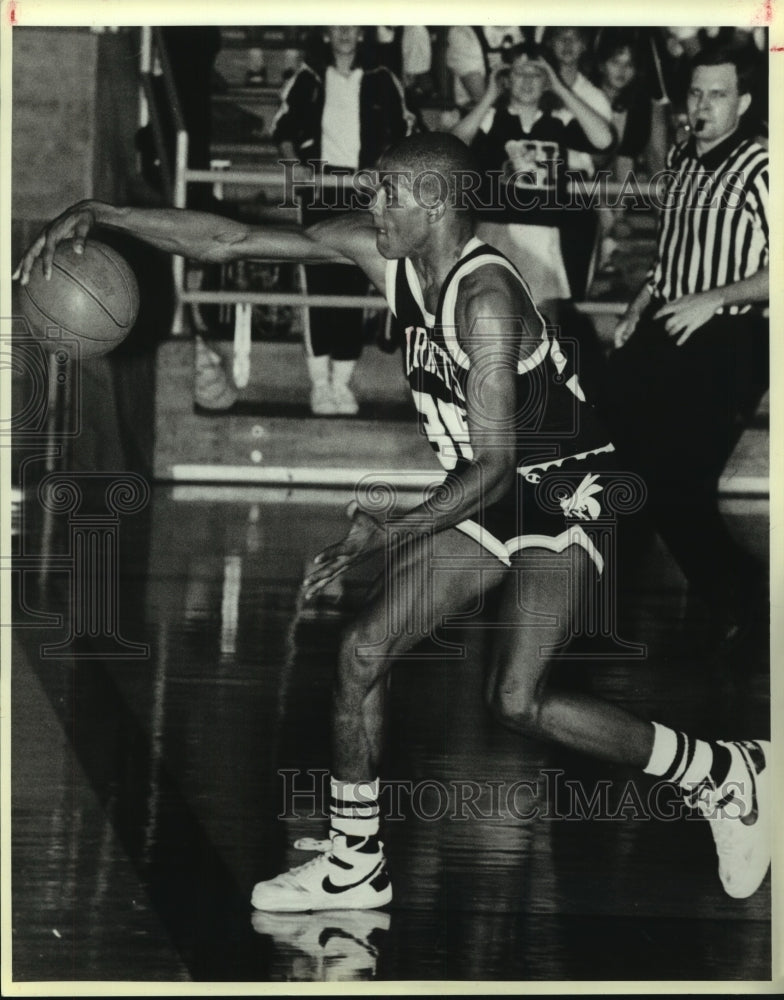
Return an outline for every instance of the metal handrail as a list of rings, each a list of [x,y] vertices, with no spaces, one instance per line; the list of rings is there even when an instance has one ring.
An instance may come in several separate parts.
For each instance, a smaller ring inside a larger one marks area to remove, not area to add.
[[[184,290],[181,294],[183,303],[225,305],[237,304],[256,305],[290,305],[299,307],[385,309],[388,305],[387,300],[381,295],[320,295],[304,293],[249,291],[210,291]],[[586,315],[623,315],[629,304],[622,302],[605,302],[587,301],[574,303],[574,308]]]
[[[161,29],[156,27],[143,27],[140,61],[140,78],[141,92],[140,125],[149,120],[153,133],[166,202],[175,207],[184,208],[186,204],[188,179],[187,172],[189,139],[181,109],[181,105]],[[175,134],[175,160],[173,170],[168,151],[153,81],[156,59],[159,66]],[[181,257],[173,256],[172,267],[175,295],[175,309],[172,325],[172,332],[181,333],[183,329],[181,292],[185,282],[185,262]]]
[[[165,200],[170,204],[174,204],[174,185],[172,168],[163,132],[163,128],[156,101],[150,73],[142,73],[141,82],[146,103],[148,123],[151,127],[159,163],[159,170],[164,190],[163,192]]]
[[[177,91],[165,42],[160,28],[154,27],[152,31],[157,57],[159,62],[166,95],[169,102],[176,132],[185,132],[185,124],[181,109],[181,104]]]
[[[164,86],[171,111],[175,132],[175,155],[176,169],[173,190],[173,203],[175,207],[186,207],[187,183],[186,175],[188,158],[188,136],[166,46],[160,28],[155,27],[153,32],[158,58],[161,68]]]

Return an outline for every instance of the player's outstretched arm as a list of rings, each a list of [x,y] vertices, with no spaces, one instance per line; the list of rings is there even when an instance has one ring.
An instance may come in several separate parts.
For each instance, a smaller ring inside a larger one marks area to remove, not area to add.
[[[360,213],[340,217],[307,230],[293,225],[249,225],[212,214],[182,209],[152,209],[119,207],[100,202],[88,200],[76,204],[46,226],[24,254],[13,276],[23,284],[27,283],[32,269],[39,257],[45,274],[49,278],[56,245],[73,238],[76,251],[80,253],[91,229],[98,226],[125,232],[159,249],[199,261],[221,263],[247,258],[260,258],[318,263],[348,260],[362,267],[379,287],[383,287],[383,259],[377,251],[370,216]]]

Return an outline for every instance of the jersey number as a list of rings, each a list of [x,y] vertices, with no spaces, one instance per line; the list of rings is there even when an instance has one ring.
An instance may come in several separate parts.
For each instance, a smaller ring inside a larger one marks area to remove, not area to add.
[[[412,394],[416,408],[423,418],[423,429],[429,441],[436,451],[443,466],[449,471],[455,467],[459,457],[469,459],[473,457],[465,411],[456,406],[414,389]]]

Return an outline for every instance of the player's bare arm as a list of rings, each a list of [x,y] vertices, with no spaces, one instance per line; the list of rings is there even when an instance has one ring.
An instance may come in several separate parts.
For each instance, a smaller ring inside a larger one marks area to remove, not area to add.
[[[24,254],[14,274],[25,285],[36,261],[40,257],[45,276],[49,278],[56,245],[73,238],[75,250],[80,253],[89,232],[97,226],[127,233],[159,249],[203,262],[223,263],[241,259],[256,258],[314,263],[347,261],[355,263],[363,269],[376,286],[383,289],[385,261],[376,248],[370,213],[354,213],[321,223],[306,230],[297,225],[249,225],[212,214],[183,209],[150,209],[121,207],[90,200],[77,203],[46,226]]]

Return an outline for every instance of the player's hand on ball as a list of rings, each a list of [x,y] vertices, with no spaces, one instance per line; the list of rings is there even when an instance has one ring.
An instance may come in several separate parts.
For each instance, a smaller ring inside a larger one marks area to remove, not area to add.
[[[95,216],[89,202],[80,202],[70,208],[46,226],[24,254],[12,277],[23,285],[28,283],[32,269],[36,261],[40,257],[44,275],[47,280],[51,278],[53,257],[58,244],[66,240],[73,239],[74,252],[83,254],[86,237],[95,224]]]
[[[676,337],[676,346],[682,346],[694,332],[710,320],[723,303],[721,293],[716,290],[683,296],[668,303],[655,313],[653,319],[665,319],[665,328],[671,337]]]
[[[303,585],[304,598],[308,599],[349,568],[382,548],[385,543],[385,533],[377,521],[360,509],[356,501],[352,501],[347,510],[347,515],[351,522],[349,532],[343,540],[329,547],[315,557],[313,570],[305,579]]]

